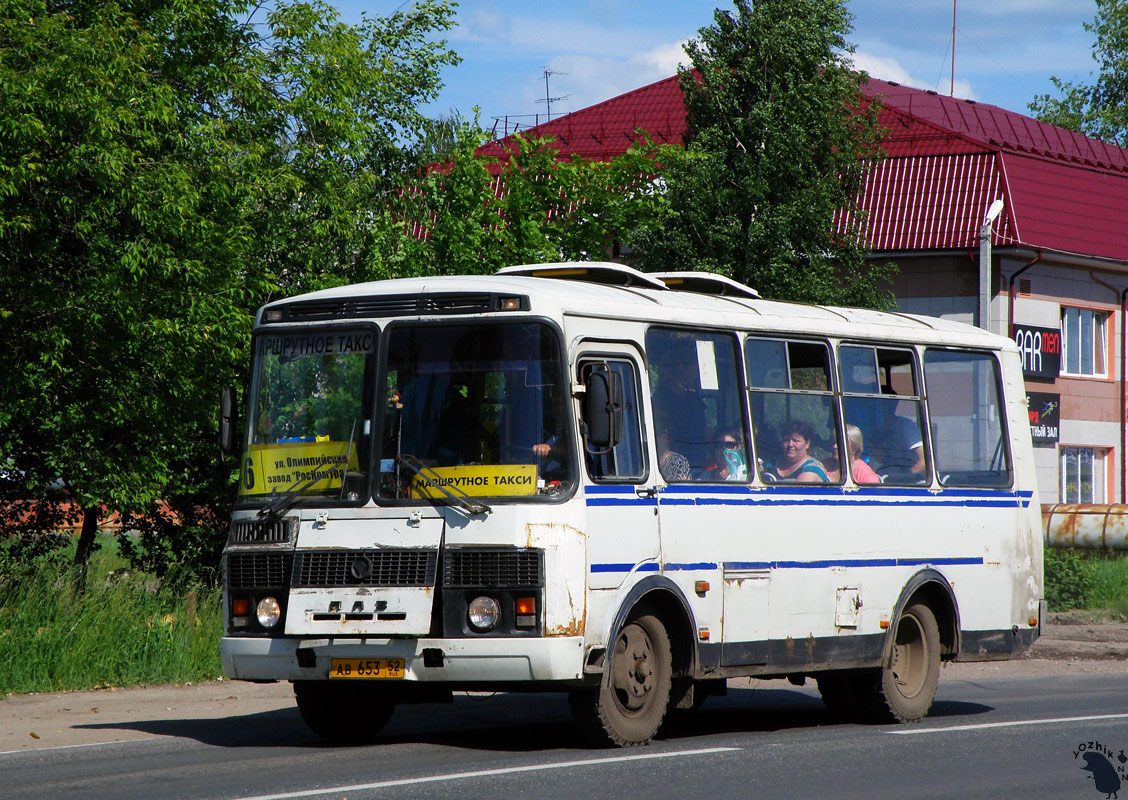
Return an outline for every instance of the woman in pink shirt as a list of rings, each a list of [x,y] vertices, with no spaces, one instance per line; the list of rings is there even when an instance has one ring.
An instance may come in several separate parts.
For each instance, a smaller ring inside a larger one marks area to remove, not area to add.
[[[881,483],[881,478],[874,471],[861,457],[864,446],[863,435],[858,427],[851,424],[846,424],[846,437],[850,463],[850,470],[855,482],[859,484]],[[840,477],[839,470],[827,471],[831,482],[837,482]],[[837,444],[835,446],[835,462],[839,462]]]

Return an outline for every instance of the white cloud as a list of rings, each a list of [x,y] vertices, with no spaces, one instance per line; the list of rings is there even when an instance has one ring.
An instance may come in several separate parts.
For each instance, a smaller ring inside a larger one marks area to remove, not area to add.
[[[874,56],[864,52],[854,52],[850,57],[855,68],[864,71],[872,77],[916,88],[931,89],[946,95],[950,92],[957,98],[975,100],[979,99],[970,82],[965,79],[956,79],[953,88],[950,78],[945,78],[935,83],[914,77],[894,58]]]
[[[913,85],[913,80],[909,74],[895,59],[873,56],[863,52],[855,52],[849,56],[855,69],[865,72],[875,78],[907,85]]]

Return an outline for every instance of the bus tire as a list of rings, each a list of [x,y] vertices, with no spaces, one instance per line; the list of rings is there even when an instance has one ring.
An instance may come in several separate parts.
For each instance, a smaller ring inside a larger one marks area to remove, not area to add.
[[[294,681],[295,698],[301,717],[314,733],[336,744],[350,745],[367,744],[375,740],[394,712],[394,703],[383,688],[362,682],[337,683],[330,681]]]
[[[937,621],[931,609],[923,603],[915,603],[904,609],[897,622],[888,664],[862,681],[864,687],[862,709],[866,721],[877,723],[901,722],[906,723],[918,722],[928,713],[938,688],[940,663],[940,645]]]
[[[575,690],[570,697],[573,715],[583,734],[594,743],[603,746],[635,746],[647,744],[658,731],[666,714],[670,699],[672,674],[671,648],[667,631],[659,618],[648,612],[629,619],[617,635],[609,664],[610,674],[605,677],[600,686]]]

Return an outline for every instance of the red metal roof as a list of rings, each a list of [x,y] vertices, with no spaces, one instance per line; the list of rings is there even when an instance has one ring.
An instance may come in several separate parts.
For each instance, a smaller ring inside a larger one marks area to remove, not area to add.
[[[578,156],[592,160],[607,160],[623,153],[641,137],[635,132],[641,129],[647,133],[655,144],[683,144],[686,127],[686,113],[676,75],[523,131],[521,135],[551,137],[562,158]],[[510,136],[485,145],[477,151],[478,155],[488,157],[505,157],[512,140]]]
[[[1093,167],[1128,172],[1128,152],[1121,148],[992,105],[941,95],[933,91],[921,90],[871,78],[862,90],[866,95],[880,98],[887,110],[894,110],[919,122],[928,123],[937,129],[953,133],[991,149],[1039,156]],[[894,130],[890,123],[896,116],[883,116],[882,124]]]
[[[992,105],[958,99],[871,78],[862,88],[864,96],[881,98],[880,125],[887,131],[883,143],[888,156],[871,171],[861,201],[868,214],[866,229],[869,248],[874,251],[957,249],[974,245],[987,208],[998,196],[1005,200],[1005,210],[992,228],[995,245],[1016,245],[1128,262],[1128,151]],[[525,131],[526,135],[553,136],[561,153],[601,160],[623,153],[637,137],[636,129],[647,130],[656,143],[683,143],[686,129],[684,108],[676,75]],[[504,156],[508,138],[481,147],[479,155]]]

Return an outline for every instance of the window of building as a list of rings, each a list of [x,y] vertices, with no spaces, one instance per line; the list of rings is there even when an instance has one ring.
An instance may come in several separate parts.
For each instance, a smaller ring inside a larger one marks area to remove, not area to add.
[[[1060,450],[1060,501],[1067,503],[1105,503],[1105,468],[1106,450],[1102,448],[1069,446],[1062,446]]]
[[[1079,308],[1063,308],[1061,318],[1064,359],[1063,370],[1065,374],[1087,376],[1107,376],[1106,355],[1106,327],[1108,315],[1106,312]]]

